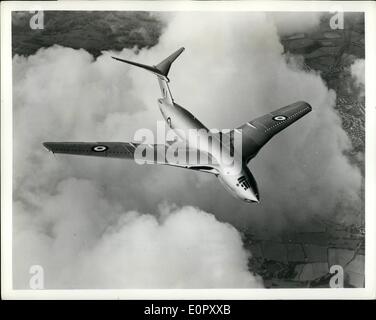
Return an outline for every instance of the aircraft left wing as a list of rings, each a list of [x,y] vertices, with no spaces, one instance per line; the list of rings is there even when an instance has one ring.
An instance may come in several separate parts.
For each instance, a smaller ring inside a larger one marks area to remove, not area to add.
[[[312,108],[307,102],[299,101],[257,118],[247,123],[236,129],[241,129],[242,135],[242,157],[248,161],[257,154],[258,151],[275,135],[311,111]]]
[[[135,149],[137,148],[138,144],[134,143],[112,142],[46,142],[42,144],[50,151],[54,153],[63,154],[79,155],[88,156],[107,157],[114,158],[133,159]]]
[[[191,169],[217,174],[216,166],[210,155],[198,150],[190,148],[175,148],[169,151],[170,144],[165,145],[161,144],[143,144],[128,142],[46,142],[42,144],[51,152],[59,154],[64,154],[103,157],[136,160],[142,160],[147,164],[156,164],[167,165]]]

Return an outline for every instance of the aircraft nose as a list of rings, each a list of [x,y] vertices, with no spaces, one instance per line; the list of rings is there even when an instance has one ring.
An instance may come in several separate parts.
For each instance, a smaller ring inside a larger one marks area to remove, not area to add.
[[[254,191],[250,190],[247,196],[247,200],[245,201],[249,202],[253,202],[258,203],[260,202],[259,198],[260,199],[258,194],[253,192]]]
[[[260,201],[259,193],[258,189],[257,184],[253,176],[251,174],[250,176],[250,187],[248,190],[248,200],[249,198],[250,202],[254,202],[259,203]]]

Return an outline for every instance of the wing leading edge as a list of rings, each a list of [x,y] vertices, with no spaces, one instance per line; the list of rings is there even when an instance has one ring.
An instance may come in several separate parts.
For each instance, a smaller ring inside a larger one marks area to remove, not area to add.
[[[46,142],[42,144],[50,151],[54,153],[62,154],[103,157],[133,160],[138,163],[153,164],[168,165],[217,174],[216,164],[211,156],[201,151],[195,149],[178,146],[169,150],[172,145],[154,144],[143,144],[127,142]]]
[[[80,155],[87,156],[108,157],[112,158],[133,159],[135,150],[139,145],[135,143],[109,142],[46,142],[42,144],[50,151],[54,153],[61,154]]]
[[[299,101],[257,118],[247,123],[236,129],[242,129],[242,152],[243,158],[247,161],[254,157],[261,148],[275,135],[311,111],[312,108],[307,102]]]

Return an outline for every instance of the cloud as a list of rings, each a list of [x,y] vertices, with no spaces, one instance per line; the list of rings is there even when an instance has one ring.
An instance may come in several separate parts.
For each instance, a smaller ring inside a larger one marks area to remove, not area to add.
[[[355,84],[359,90],[359,95],[360,97],[364,97],[365,91],[365,60],[363,59],[356,59],[350,66],[351,75],[353,78],[355,82]]]
[[[57,193],[47,197],[37,217],[30,217],[22,223],[22,228],[15,240],[15,272],[22,277],[16,278],[15,287],[22,287],[28,283],[28,269],[30,263],[41,265],[45,271],[45,288],[195,288],[263,287],[261,279],[250,274],[247,268],[249,253],[243,249],[241,239],[237,230],[229,224],[220,222],[212,215],[193,207],[180,207],[164,204],[159,207],[158,215],[144,214],[135,211],[123,212],[120,205],[108,202],[98,186],[91,181],[71,178],[63,181],[57,186]],[[49,225],[49,229],[44,228]]]
[[[246,272],[246,255],[237,232],[225,222],[241,227],[251,226],[257,231],[275,233],[307,223],[316,215],[350,221],[360,206],[359,190],[361,181],[359,170],[350,165],[343,153],[351,147],[339,117],[334,110],[335,92],[327,89],[318,73],[301,71],[298,63],[285,58],[276,28],[264,13],[196,13],[168,13],[168,24],[155,47],[138,51],[105,52],[95,60],[85,51],[56,46],[40,50],[30,58],[15,56],[13,60],[14,146],[14,282],[21,287],[27,286],[29,265],[41,263],[46,264],[46,276],[51,286],[61,288],[94,286],[105,287],[121,286],[128,287],[228,287],[259,286],[259,281]],[[40,144],[44,141],[130,141],[139,126],[156,130],[156,120],[162,119],[155,100],[161,95],[154,77],[147,73],[112,60],[110,54],[151,64],[156,63],[181,46],[188,48],[170,69],[171,89],[177,102],[186,107],[210,128],[232,128],[252,119],[298,100],[305,100],[312,105],[314,111],[275,137],[249,165],[258,182],[262,201],[258,206],[243,203],[229,195],[212,175],[161,166],[141,166],[121,160],[50,155]],[[176,210],[168,206],[166,219],[160,219],[160,203],[176,203]],[[141,255],[137,242],[143,248],[155,248],[154,256]],[[159,268],[166,266],[165,260],[171,263],[174,270],[166,277]],[[185,255],[184,246],[190,246],[191,254]],[[197,236],[197,242],[190,238],[191,232]],[[224,272],[228,273],[223,278],[215,275]],[[212,267],[211,275],[202,276]],[[154,243],[149,234],[155,234]]]
[[[272,139],[249,165],[258,181],[262,201],[261,205],[253,206],[230,202],[227,196],[220,197],[214,205],[210,197],[206,209],[219,215],[222,208],[231,208],[232,217],[228,217],[228,210],[222,214],[232,221],[247,221],[251,224],[262,225],[272,229],[287,227],[295,228],[295,224],[304,223],[312,216],[337,217],[342,221],[349,221],[355,217],[360,203],[359,193],[361,181],[359,170],[351,165],[342,152],[351,148],[351,144],[346,133],[342,128],[340,118],[334,109],[336,95],[334,91],[327,88],[319,74],[301,70],[294,59],[286,59],[275,28],[265,14],[235,13],[231,15],[223,13],[183,13],[174,17],[165,33],[161,37],[158,47],[168,52],[168,47],[178,47],[184,44],[188,49],[173,67],[171,74],[173,92],[178,102],[190,109],[207,127],[233,128],[266,113],[299,100],[304,100],[312,105],[314,111]],[[189,21],[198,21],[195,25],[187,28]],[[205,33],[205,38],[196,36]],[[341,202],[346,209],[340,206]]]
[[[302,33],[306,32],[311,31],[318,27],[319,25],[322,14],[321,12],[271,12],[266,14],[269,19],[270,17],[270,22],[274,24],[276,27],[279,35],[290,35],[296,33]]]

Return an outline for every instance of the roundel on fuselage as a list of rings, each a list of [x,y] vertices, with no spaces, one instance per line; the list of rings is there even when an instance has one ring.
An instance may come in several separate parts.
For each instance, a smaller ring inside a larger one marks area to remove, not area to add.
[[[99,146],[95,146],[91,149],[95,152],[103,152],[107,150],[108,148],[107,146],[101,145],[97,145]]]
[[[287,117],[283,115],[280,115],[273,117],[273,120],[278,121],[283,121],[287,119]]]

